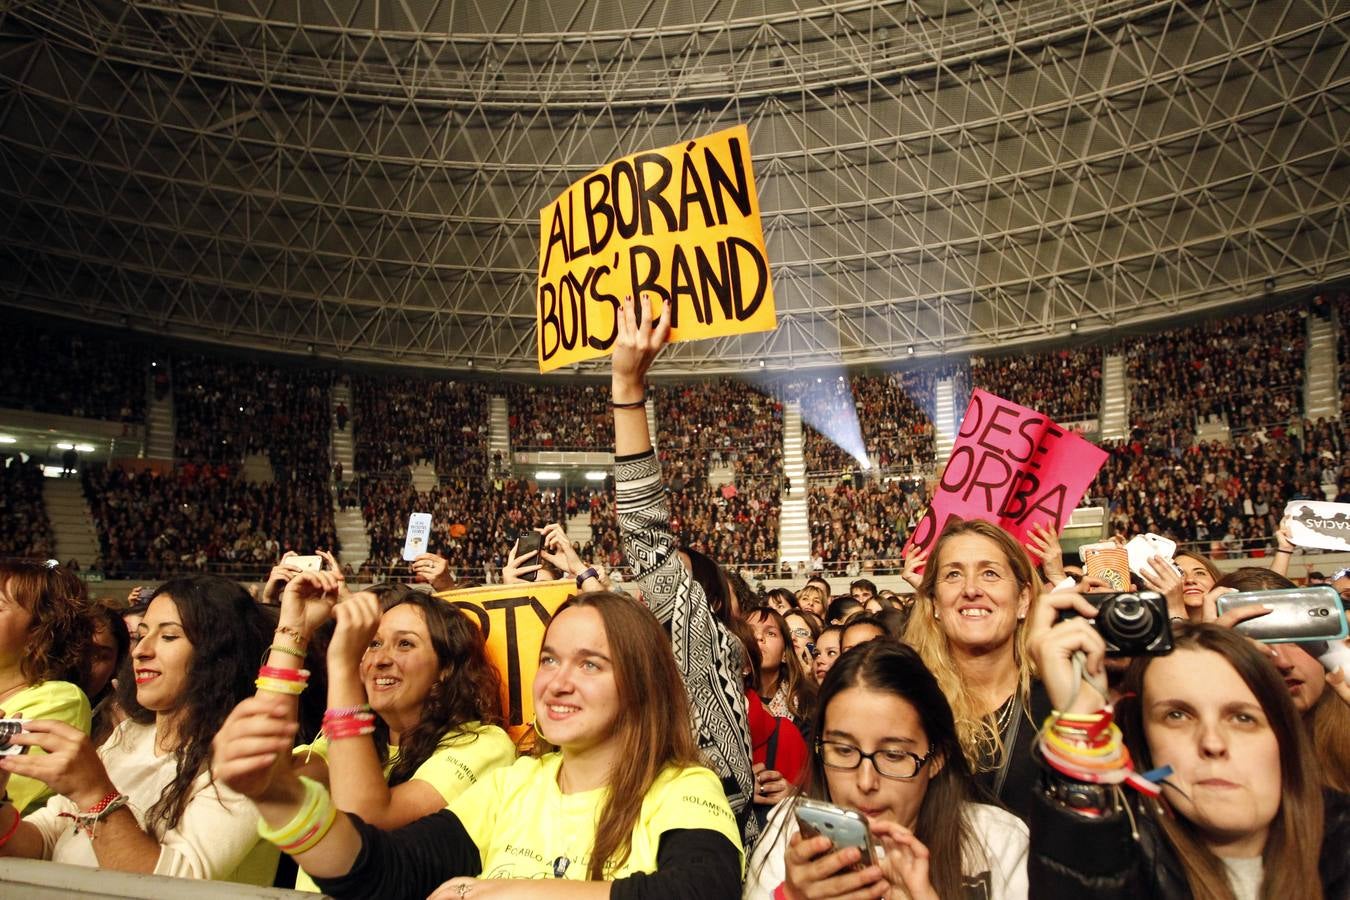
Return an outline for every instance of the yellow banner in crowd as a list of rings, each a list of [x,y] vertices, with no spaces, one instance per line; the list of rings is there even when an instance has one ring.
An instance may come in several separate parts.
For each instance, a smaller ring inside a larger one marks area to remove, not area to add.
[[[536,585],[528,584],[497,585],[436,593],[436,597],[450,603],[476,622],[484,634],[488,657],[501,675],[503,694],[503,708],[506,712],[508,733],[517,740],[529,730],[534,719],[532,687],[543,637],[548,624],[561,605],[576,592],[575,583],[569,579]]]
[[[776,324],[775,308],[745,125],[740,125],[705,137],[620,158],[579,180],[540,213],[541,228],[537,294],[537,350],[541,373],[581,360],[608,355],[617,336],[616,315],[623,297],[651,296],[653,310],[671,309],[673,341],[772,330]]]

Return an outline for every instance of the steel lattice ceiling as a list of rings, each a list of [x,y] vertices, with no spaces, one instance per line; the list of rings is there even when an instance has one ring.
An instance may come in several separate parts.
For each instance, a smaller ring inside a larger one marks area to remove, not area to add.
[[[234,344],[417,365],[532,371],[537,210],[576,178],[617,155],[748,122],[781,321],[775,333],[678,345],[665,360],[668,372],[879,360],[1043,339],[1077,321],[1082,332],[1262,295],[1273,276],[1281,291],[1350,275],[1347,221],[1350,3],[1279,0],[1253,3],[1067,2],[777,2],[537,0],[311,0],[204,3],[40,0],[0,3],[0,302],[103,323]]]

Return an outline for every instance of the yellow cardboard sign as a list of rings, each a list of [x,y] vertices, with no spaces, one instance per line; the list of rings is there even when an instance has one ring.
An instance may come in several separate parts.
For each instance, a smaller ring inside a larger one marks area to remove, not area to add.
[[[501,676],[507,731],[515,741],[531,728],[534,718],[532,687],[543,637],[549,622],[562,604],[577,592],[573,581],[565,579],[560,581],[531,584],[496,585],[435,593],[436,597],[449,603],[474,620],[484,634],[488,658],[498,670]]]
[[[616,315],[623,297],[651,296],[653,310],[671,309],[673,341],[773,330],[776,314],[745,125],[700,138],[620,158],[582,178],[540,212],[541,229],[537,292],[537,350],[541,373],[578,361],[608,355],[617,336]]]

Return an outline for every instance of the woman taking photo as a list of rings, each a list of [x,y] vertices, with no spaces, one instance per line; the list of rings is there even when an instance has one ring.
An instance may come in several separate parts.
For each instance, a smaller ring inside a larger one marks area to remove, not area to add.
[[[1039,583],[1027,553],[1007,531],[986,521],[951,519],[934,543],[917,590],[915,606],[906,629],[905,642],[916,649],[941,686],[951,706],[962,749],[980,787],[1024,820],[1029,813],[1037,772],[1028,752],[1040,720],[1050,710],[1042,688],[1033,683],[1025,646],[1025,620],[1032,601],[1039,593]]]
[[[1061,764],[1048,772],[1031,823],[1030,878],[1035,896],[1110,898],[1340,898],[1350,895],[1350,815],[1343,795],[1321,794],[1316,765],[1286,686],[1255,644],[1231,629],[1209,624],[1175,624],[1172,654],[1135,658],[1126,676],[1126,696],[1115,711],[1120,731],[1095,730],[1109,736],[1092,759],[1119,758],[1120,733],[1135,772],[1170,766],[1158,799],[1087,782],[1075,769],[1074,731],[1064,731],[1065,716],[1084,716],[1084,723],[1109,721],[1110,708],[1103,709],[1105,644],[1088,621],[1094,612],[1080,597],[1049,595],[1060,608],[1072,605],[1082,616],[1050,626],[1038,610],[1038,634],[1030,647],[1060,717],[1050,717],[1045,728],[1071,747]]]
[[[134,684],[119,684],[119,700],[129,716],[97,751],[84,733],[62,722],[33,720],[11,742],[45,750],[47,755],[8,756],[0,760],[0,772],[38,778],[60,795],[18,823],[13,804],[0,805],[0,854],[136,872],[271,885],[276,866],[276,850],[258,839],[255,814],[248,800],[211,779],[211,742],[233,705],[253,693],[256,663],[267,646],[264,618],[244,588],[223,578],[205,575],[172,580],[157,589],[140,624],[132,661]]]
[[[350,596],[334,607],[337,626],[327,654],[329,722],[335,711],[370,708],[372,733],[338,740],[323,737],[309,748],[327,760],[334,801],[342,810],[356,813],[375,827],[394,829],[441,808],[489,770],[515,761],[515,746],[502,727],[500,677],[488,660],[480,632],[468,617],[445,602],[401,584],[383,584]]]
[[[958,899],[966,895],[966,885],[982,886],[987,891],[970,895],[996,900],[1026,897],[1027,828],[1014,816],[995,807],[974,802],[970,776],[950,708],[938,684],[913,650],[893,642],[868,642],[841,656],[823,682],[814,725],[819,737],[811,756],[807,795],[862,812],[885,855],[877,864],[852,872],[860,856],[855,849],[832,851],[829,837],[802,838],[797,832],[794,798],[782,802],[772,811],[765,834],[750,861],[745,897],[769,899],[781,884],[786,897],[907,897],[911,900]]]
[[[450,604],[402,584],[385,584],[351,595],[333,607],[337,625],[328,648],[328,734],[295,754],[309,772],[316,756],[327,761],[327,779],[335,806],[383,830],[395,829],[442,808],[488,772],[515,761],[516,747],[501,726],[500,676],[488,660],[481,633],[469,618]],[[347,721],[368,715],[369,727],[347,728]],[[313,890],[312,882],[301,872],[296,887]],[[293,592],[283,595],[283,603],[300,602]]]
[[[623,595],[600,592],[579,595],[563,605],[546,628],[533,687],[538,737],[537,754],[488,774],[444,809],[391,833],[370,827],[356,817],[333,812],[327,792],[313,782],[300,782],[276,756],[288,753],[295,723],[288,706],[263,695],[244,702],[232,713],[215,746],[218,778],[255,799],[267,835],[287,845],[324,891],[335,897],[416,898],[594,896],[723,897],[737,893],[742,873],[738,829],[715,775],[700,766],[690,731],[687,703],[666,633],[648,610]]]
[[[0,563],[0,708],[6,717],[57,721],[87,735],[91,727],[91,709],[85,693],[73,682],[91,654],[97,619],[83,583],[66,568],[34,562]],[[53,791],[45,783],[17,773],[8,780],[8,797],[21,814],[40,808]],[[28,752],[36,756],[45,751],[39,748]]]

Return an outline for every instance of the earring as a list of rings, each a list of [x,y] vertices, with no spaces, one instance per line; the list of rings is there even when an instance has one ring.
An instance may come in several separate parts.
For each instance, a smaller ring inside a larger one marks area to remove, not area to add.
[[[537,737],[541,739],[548,740],[543,734],[539,727],[537,717],[532,723],[532,728]]]

